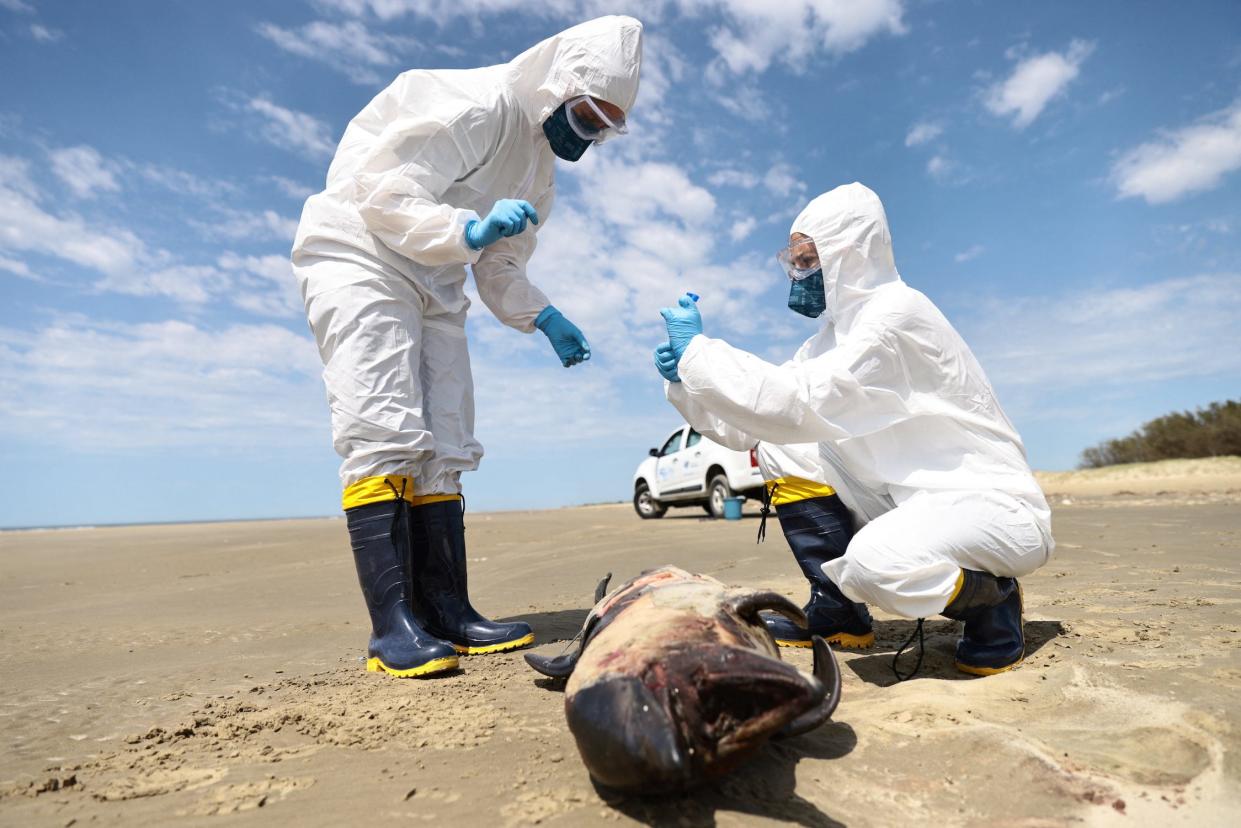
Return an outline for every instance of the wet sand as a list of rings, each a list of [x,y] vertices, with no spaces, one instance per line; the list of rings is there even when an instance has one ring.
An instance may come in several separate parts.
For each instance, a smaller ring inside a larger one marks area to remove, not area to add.
[[[361,669],[368,626],[341,519],[0,533],[0,739],[0,825],[166,824],[346,824],[368,819],[480,825],[1005,824],[1226,825],[1241,809],[1241,491],[1211,492],[1086,496],[1069,490],[1054,497],[1058,555],[1026,581],[1028,658],[1017,671],[982,680],[952,670],[953,621],[928,620],[926,661],[918,678],[897,685],[890,668],[892,653],[913,627],[908,621],[878,616],[879,647],[863,653],[841,652],[845,692],[834,722],[807,736],[770,746],[733,776],[690,795],[653,800],[618,799],[591,786],[563,720],[562,695],[512,654],[464,659],[462,672],[432,680],[393,680]],[[609,570],[620,580],[651,566],[672,563],[734,583],[777,588],[802,602],[804,588],[778,529],[756,547],[757,520],[706,522],[696,510],[672,510],[664,520],[640,522],[627,505],[467,516],[475,604],[498,617],[526,617],[549,652],[578,631],[597,579]],[[786,657],[808,670],[809,653],[785,650]]]

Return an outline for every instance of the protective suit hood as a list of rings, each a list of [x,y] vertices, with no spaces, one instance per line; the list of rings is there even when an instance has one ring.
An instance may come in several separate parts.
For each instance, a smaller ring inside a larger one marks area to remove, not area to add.
[[[871,295],[882,286],[902,281],[895,265],[889,226],[882,203],[874,192],[862,184],[856,182],[840,186],[813,199],[794,220],[789,233],[804,233],[814,241],[822,267],[827,309],[823,316],[826,324],[834,324],[838,333],[847,332],[858,312]]]
[[[576,25],[535,45],[513,59],[508,65],[508,81],[530,122],[539,126],[558,107],[570,98],[587,95],[606,101],[629,113],[637,97],[642,49],[642,23],[629,16],[605,16]]]

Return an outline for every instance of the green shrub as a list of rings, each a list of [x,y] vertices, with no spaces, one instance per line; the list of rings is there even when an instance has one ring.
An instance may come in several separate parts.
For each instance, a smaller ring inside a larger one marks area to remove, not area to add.
[[[1128,436],[1103,442],[1082,452],[1080,468],[1093,468],[1124,463],[1234,455],[1241,455],[1241,401],[1216,402],[1194,412],[1176,412],[1150,421]]]

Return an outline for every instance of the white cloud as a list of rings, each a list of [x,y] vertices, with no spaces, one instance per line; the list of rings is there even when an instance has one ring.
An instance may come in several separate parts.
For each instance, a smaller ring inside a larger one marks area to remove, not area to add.
[[[746,189],[751,189],[757,186],[761,181],[760,177],[750,171],[727,168],[715,172],[709,175],[707,181],[712,187],[720,187],[731,186]]]
[[[1053,99],[1063,94],[1069,83],[1079,75],[1081,65],[1094,49],[1094,43],[1074,39],[1065,52],[1049,52],[1022,59],[1007,78],[992,85],[985,94],[984,102],[988,110],[1000,117],[1012,116],[1014,128],[1023,129],[1030,125]]]
[[[953,261],[958,263],[967,262],[982,255],[988,249],[980,245],[971,245],[952,257]]]
[[[0,329],[0,433],[28,436],[91,452],[195,446],[224,450],[267,449],[275,445],[323,445],[326,441],[319,359],[310,338],[275,325],[236,325],[212,330],[178,320],[132,325],[107,322],[76,315],[58,319],[34,330]]]
[[[1241,100],[1224,111],[1215,113],[1193,124],[1162,135],[1156,140],[1144,143],[1126,152],[1113,166],[1112,178],[1120,198],[1141,197],[1151,204],[1170,202],[1189,194],[1212,189],[1219,185],[1224,176],[1241,168]]]
[[[29,162],[24,159],[14,156],[0,155],[0,187],[8,188],[28,198],[36,198],[38,194],[37,189],[29,176]]]
[[[118,169],[116,164],[106,159],[93,147],[84,145],[48,151],[54,174],[80,198],[92,198],[99,191],[115,192],[121,190],[116,175]]]
[[[642,73],[638,101],[635,108],[641,117],[654,123],[665,124],[669,122],[669,116],[664,107],[669,90],[684,79],[689,69],[689,63],[668,37],[648,32],[644,33]]]
[[[913,125],[910,129],[905,139],[905,147],[911,147],[923,144],[933,140],[942,134],[944,129],[941,123],[929,122],[920,122]]]
[[[285,247],[291,245],[297,229],[298,219],[284,216],[270,209],[255,211],[236,210],[216,206],[225,215],[221,219],[210,221],[191,220],[191,224],[204,232],[209,237],[251,242],[274,241],[279,242]]]
[[[26,172],[26,161],[0,155],[0,247],[12,250],[34,252],[58,258],[108,274],[131,272],[139,267],[139,263],[152,258],[144,243],[129,230],[102,227],[98,222],[89,222],[71,213],[58,215],[45,210],[39,202],[37,190],[32,185]]]
[[[225,252],[216,264],[194,264],[177,261],[168,251],[150,247],[129,229],[105,226],[72,213],[56,213],[42,205],[43,198],[28,176],[28,161],[0,155],[0,260],[10,264],[3,268],[20,276],[29,276],[28,266],[9,255],[10,251],[38,253],[83,267],[100,274],[91,286],[95,290],[137,296],[169,298],[184,305],[203,305],[210,302],[228,302],[252,313],[271,316],[301,315],[301,301],[296,295],[286,256],[243,257]],[[233,210],[219,225],[202,225],[207,231],[246,240],[277,238],[287,245],[297,224],[271,210],[251,214]]]
[[[189,172],[165,166],[153,164],[128,165],[129,168],[144,180],[178,195],[211,201],[226,197],[232,200],[240,195],[239,188],[231,182],[217,179],[206,179]]]
[[[931,177],[941,181],[947,180],[954,168],[954,162],[942,155],[937,154],[928,160],[926,167],[927,172]]]
[[[300,201],[306,199],[317,190],[307,185],[282,176],[271,176],[270,179],[277,187],[282,192],[289,197]]]
[[[790,199],[804,195],[807,188],[806,184],[795,174],[794,170],[788,163],[778,162],[768,169],[763,178],[763,184],[771,193],[784,199]]]
[[[802,68],[806,60],[821,52],[831,55],[841,55],[858,50],[873,38],[885,34],[899,35],[906,31],[903,19],[904,8],[901,0],[784,0],[778,3],[767,0],[724,0],[720,2],[681,3],[682,8],[690,10],[711,7],[722,13],[727,23],[710,31],[710,41],[722,64],[734,74],[765,71],[773,62],[779,61],[795,71]]]
[[[817,54],[836,56],[859,50],[872,39],[885,34],[898,35],[905,33],[904,0],[677,0],[649,0],[633,10],[641,19],[662,20],[668,12],[682,15],[687,26],[702,26],[704,14],[714,12],[722,23],[709,31],[709,40],[717,54],[719,63],[734,75],[763,71],[777,61],[796,71]],[[371,14],[384,21],[411,14],[439,22],[462,17],[477,19],[507,11],[517,11],[571,23],[602,14],[619,13],[615,4],[596,0],[547,0],[533,5],[525,0],[477,0],[471,4],[452,0],[318,0],[320,5],[357,18]]]
[[[177,264],[156,268],[141,267],[111,272],[94,284],[98,290],[136,296],[163,296],[185,304],[196,305],[205,304],[215,296],[226,292],[230,285],[227,275],[210,265]]]
[[[168,298],[187,306],[202,306],[211,303],[227,303],[255,315],[282,318],[299,318],[304,312],[287,255],[244,256],[227,250],[212,264],[176,264],[159,267],[141,267],[109,274],[94,284],[95,289],[135,296]]]
[[[0,250],[0,269],[19,277],[31,280],[38,281],[38,277],[34,274],[26,263],[20,260],[10,258],[6,256]]]
[[[716,79],[708,81],[719,88],[712,93],[712,99],[727,111],[750,123],[758,123],[770,119],[772,111],[770,97],[755,83],[735,83],[722,80],[722,76],[708,76]]]
[[[1068,388],[1116,386],[1241,372],[1241,349],[1219,346],[1236,338],[1236,322],[1241,316],[1241,274],[1225,273],[1172,279],[1135,287],[1076,292],[1054,297],[1007,298],[976,304],[962,325],[968,341],[974,346],[991,378],[1000,385],[1041,389],[1059,396]]]
[[[756,219],[752,217],[747,217],[734,223],[730,229],[729,234],[732,241],[738,242],[748,237],[757,225]]]
[[[715,212],[716,201],[709,191],[694,184],[680,166],[661,162],[643,162],[632,164],[608,159],[601,155],[587,156],[570,171],[591,180],[591,184],[583,187],[583,199],[592,210],[611,223],[624,227],[649,226],[654,217],[665,214],[686,224],[701,224]]]
[[[958,253],[954,256],[954,261],[958,263],[963,263],[974,259],[981,255],[985,251],[985,247],[975,243],[965,250]]]
[[[274,146],[318,160],[330,157],[336,148],[328,124],[308,114],[279,106],[264,97],[250,99],[245,106],[248,110],[261,116],[264,120],[260,127],[260,135]]]
[[[285,51],[313,60],[320,61],[345,74],[356,83],[371,85],[390,79],[391,70],[400,64],[399,55],[408,52],[417,45],[412,38],[372,32],[360,21],[350,20],[339,23],[324,21],[314,21],[297,29],[283,28],[271,23],[262,23],[257,28],[258,33]],[[389,70],[382,74],[377,69]]]
[[[304,306],[293,275],[290,261],[287,255],[242,256],[229,252],[219,257],[218,266],[232,274],[232,286],[227,296],[235,305],[256,315],[276,317],[298,318],[304,315]]]
[[[38,23],[30,25],[30,31],[31,35],[36,41],[44,43],[51,43],[56,42],[62,39],[64,35],[63,31],[47,27]]]
[[[35,12],[34,8],[23,0],[0,0],[0,7],[13,12],[20,13],[26,13],[31,14]]]

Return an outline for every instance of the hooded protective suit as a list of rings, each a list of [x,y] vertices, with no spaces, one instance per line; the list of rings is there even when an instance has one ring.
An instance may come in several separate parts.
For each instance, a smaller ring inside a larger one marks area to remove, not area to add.
[[[685,349],[677,369],[682,382],[667,384],[667,397],[696,429],[736,448],[761,441],[793,444],[816,440],[826,477],[865,527],[854,537],[845,556],[825,565],[825,572],[851,600],[873,604],[911,619],[940,613],[952,598],[962,567],[1016,578],[1045,564],[1054,546],[1047,503],[1028,466],[1021,439],[1000,406],[983,371],[964,341],[929,299],[903,282],[894,264],[890,233],[882,204],[871,190],[854,182],[813,199],[790,228],[813,238],[823,269],[827,307],[822,326],[787,363],[776,366],[718,340],[697,335]]]
[[[306,201],[292,252],[294,268],[322,358],[335,448],[344,459],[340,472],[343,486],[386,474],[413,477],[415,495],[459,493],[459,473],[476,468],[483,449],[473,437],[473,391],[464,327],[468,301],[464,293],[465,265],[471,265],[480,298],[501,322],[524,332],[534,331],[534,320],[550,301],[526,278],[525,268],[554,201],[554,156],[540,125],[566,99],[589,94],[629,112],[638,92],[642,27],[634,18],[614,16],[588,21],[545,40],[505,64],[468,70],[412,70],[402,74],[349,123],[328,173],[326,189]],[[464,228],[503,198],[525,199],[536,208],[541,223],[476,251],[465,243]]]

